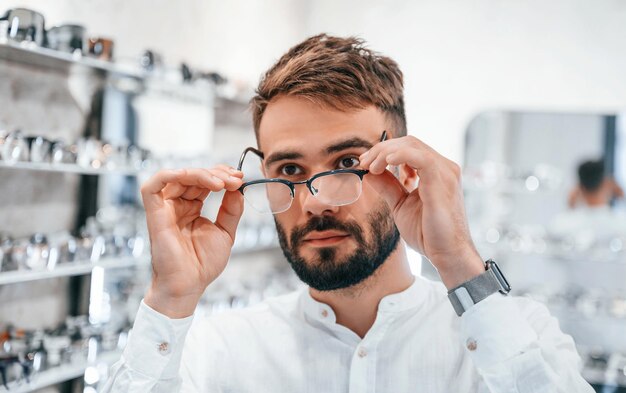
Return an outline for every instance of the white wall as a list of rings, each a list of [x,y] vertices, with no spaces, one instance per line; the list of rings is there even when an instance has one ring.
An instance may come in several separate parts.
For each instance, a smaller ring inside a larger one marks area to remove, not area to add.
[[[478,111],[495,108],[587,111],[623,108],[626,104],[626,55],[623,49],[626,42],[626,2],[615,0],[520,0],[516,1],[482,0],[467,1],[451,0],[413,1],[398,0],[381,2],[372,0],[317,0],[309,4],[307,31],[312,34],[321,31],[329,31],[338,34],[357,34],[367,39],[373,48],[392,56],[399,62],[406,76],[407,113],[410,131],[453,159],[461,160],[464,128]]]

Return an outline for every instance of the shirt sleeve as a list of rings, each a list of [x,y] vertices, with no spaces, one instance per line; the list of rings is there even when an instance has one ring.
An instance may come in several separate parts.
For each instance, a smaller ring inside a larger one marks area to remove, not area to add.
[[[546,307],[529,299],[509,297],[496,293],[483,300],[465,312],[461,318],[461,340],[483,380],[488,392],[495,393],[584,392],[594,393],[593,389],[580,375],[580,358],[576,350],[573,339],[561,331],[557,320],[550,315]]]
[[[126,346],[120,360],[113,365],[110,376],[102,392],[109,393],[159,393],[163,392],[172,393],[181,392],[181,380],[179,373],[185,338],[193,320],[193,316],[181,319],[171,319],[159,313],[148,306],[142,301]]]

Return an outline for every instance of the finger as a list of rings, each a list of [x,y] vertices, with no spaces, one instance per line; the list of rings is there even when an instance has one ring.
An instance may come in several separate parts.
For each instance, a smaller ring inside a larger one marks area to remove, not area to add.
[[[238,189],[242,182],[240,178],[230,175],[226,169],[218,168],[207,169],[194,168],[184,170],[184,174],[178,178],[178,182],[169,184],[164,188],[163,193],[164,199],[169,199],[182,198],[191,200],[204,196],[203,201],[208,195],[209,191],[220,191],[224,189]]]
[[[388,165],[386,159],[386,158],[389,153],[385,151],[381,151],[377,156],[371,163],[368,168],[372,174],[374,174],[378,175],[383,173],[386,169]]]
[[[243,195],[238,191],[227,191],[224,195],[215,223],[219,227],[226,231],[234,242],[237,226],[242,215],[244,206]]]
[[[242,176],[243,178],[243,174],[239,177],[232,175],[226,170],[220,168],[216,168],[210,171],[215,176],[219,178],[224,182],[225,186],[224,188],[229,191],[234,191],[239,189],[243,183]]]
[[[359,160],[361,164],[367,166],[373,162],[378,155],[382,152],[386,150],[393,149],[397,149],[407,144],[407,140],[405,136],[404,138],[393,139],[380,142],[373,146],[366,152],[361,155]]]
[[[396,166],[405,164],[416,170],[421,179],[427,173],[442,167],[445,170],[452,167],[446,158],[433,151],[418,144],[413,144],[408,146],[389,145],[383,149],[381,149],[373,160],[369,165],[365,164],[364,168],[368,169],[375,174],[379,174],[383,172],[388,165]]]
[[[381,142],[375,145],[367,152],[360,156],[360,161],[361,165],[368,166],[378,157],[385,152],[389,153],[400,150],[413,148],[419,151],[434,153],[434,155],[440,156],[434,149],[417,138],[413,136],[406,136],[399,138],[393,139]]]
[[[436,184],[455,188],[461,183],[461,169],[457,164],[435,153],[427,152],[420,154],[410,150],[402,150],[389,154],[386,158],[386,163],[390,165],[398,165],[405,164],[416,170],[422,184],[429,184],[429,188]]]
[[[381,150],[381,149],[380,145],[389,141],[385,141],[378,144],[374,146],[360,156],[359,159],[360,166],[364,168],[365,169],[369,169],[370,164],[377,158]]]
[[[411,148],[407,148],[394,151],[382,153],[378,158],[386,165],[395,165],[406,164],[419,172],[426,170],[432,169],[435,167],[440,166],[436,157],[426,150]]]
[[[168,183],[164,188],[162,192],[163,198],[164,199],[175,199],[180,197],[189,187],[183,185],[179,183]]]
[[[206,174],[205,177],[216,178],[222,181],[224,185],[219,191],[225,189],[231,191],[238,189],[243,183],[242,178],[237,176],[231,175],[227,169],[218,167],[216,167],[209,169],[204,169],[200,168],[191,170],[193,174],[198,174],[198,176],[202,176],[203,171]]]
[[[244,176],[242,171],[239,171],[235,168],[231,166],[225,164],[221,164],[216,166],[216,167],[225,171],[230,175],[241,178]]]
[[[376,174],[382,174],[386,170],[389,165],[386,159],[387,156],[395,151],[397,151],[398,147],[394,145],[387,145],[385,148],[379,149],[366,161],[365,164],[361,163],[361,166],[365,169],[369,169],[371,173]]]
[[[385,141],[375,145],[372,149],[360,156],[360,166],[365,169],[367,169],[376,174],[381,174],[387,167],[385,160],[386,155],[403,148],[405,148],[406,142],[402,139],[394,139],[396,140]]]
[[[162,191],[167,185],[169,183],[177,181],[179,177],[184,174],[184,170],[161,170],[147,180],[141,187],[141,193],[145,208],[148,210],[152,210],[161,207],[163,204],[163,198]]]
[[[215,175],[216,170],[210,170],[198,168],[193,168],[189,169],[185,169],[185,174],[178,178],[179,183],[185,186],[195,186],[205,188],[211,191],[216,192],[223,190],[225,187],[225,183],[220,177]]]
[[[408,195],[408,191],[403,186],[397,178],[389,171],[385,171],[381,174],[377,175],[371,174],[365,177],[364,184],[372,187],[385,201],[392,211],[394,211]]]
[[[180,197],[181,198],[187,200],[197,200],[204,201],[208,195],[209,191],[204,188],[192,186],[185,190]]]

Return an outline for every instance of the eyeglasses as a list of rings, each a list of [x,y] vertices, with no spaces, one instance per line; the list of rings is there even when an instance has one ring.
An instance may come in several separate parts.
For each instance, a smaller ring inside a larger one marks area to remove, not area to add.
[[[295,197],[295,186],[302,184],[306,185],[311,194],[323,203],[332,206],[343,206],[353,203],[360,197],[362,190],[362,178],[370,171],[359,169],[337,169],[318,173],[306,180],[295,182],[279,178],[264,179],[245,182],[239,189],[247,202],[258,212],[276,214],[284,212],[290,208]],[[237,169],[240,171],[247,153],[252,152],[264,160],[264,153],[257,149],[248,146],[241,155]],[[387,132],[383,131],[379,142],[387,140]]]

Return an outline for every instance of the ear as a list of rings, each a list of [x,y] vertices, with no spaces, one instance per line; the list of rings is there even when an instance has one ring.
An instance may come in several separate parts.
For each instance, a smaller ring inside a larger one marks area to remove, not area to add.
[[[399,173],[398,174],[398,179],[404,187],[409,193],[413,191],[417,186],[418,180],[417,171],[405,164],[401,164],[403,165],[398,166]]]

